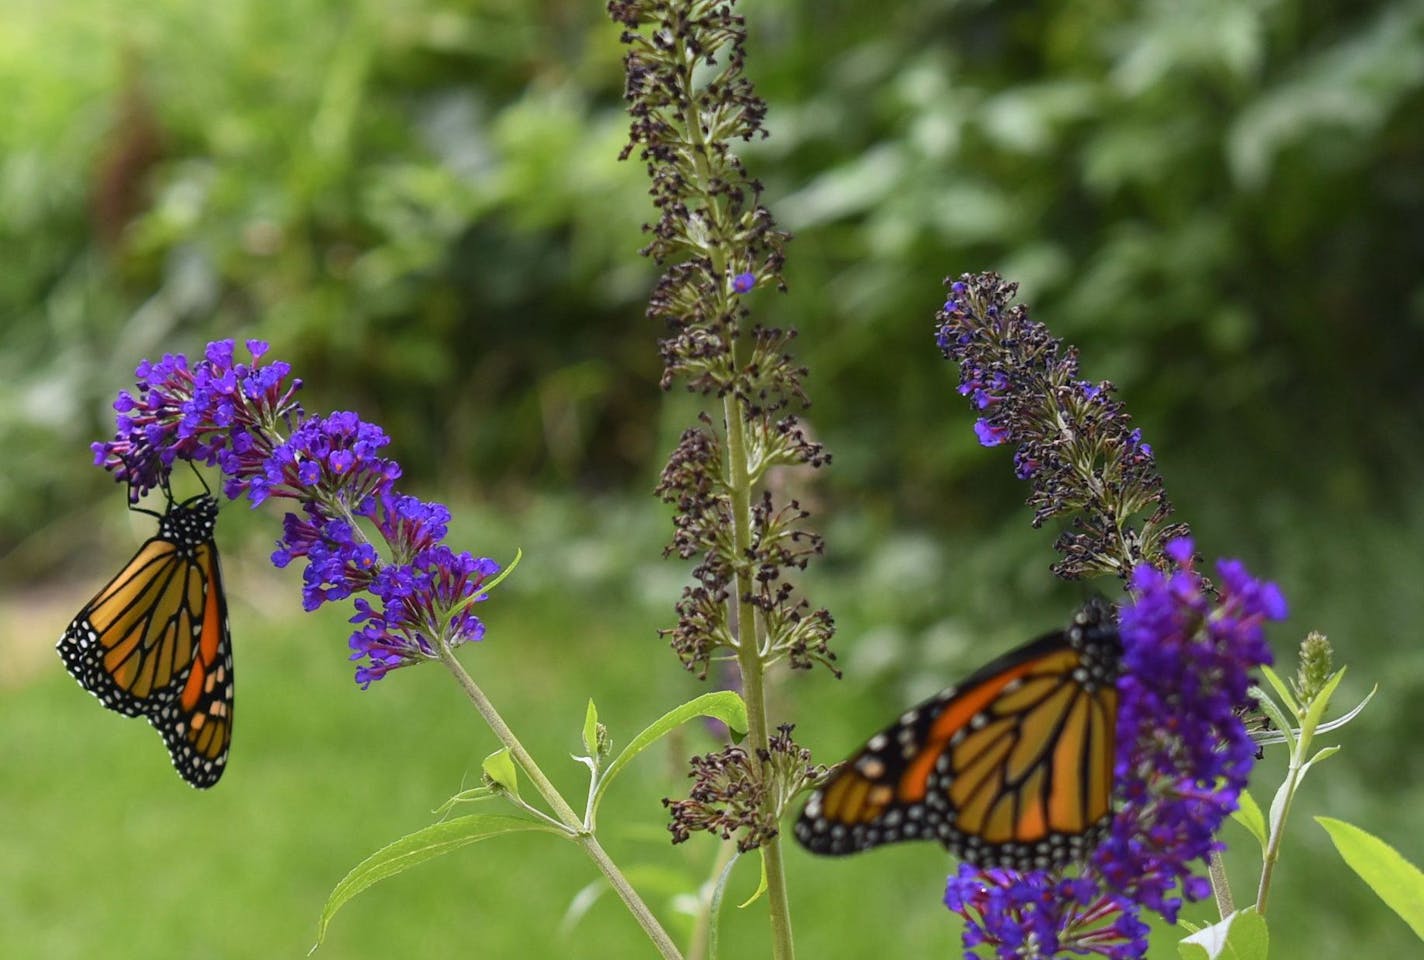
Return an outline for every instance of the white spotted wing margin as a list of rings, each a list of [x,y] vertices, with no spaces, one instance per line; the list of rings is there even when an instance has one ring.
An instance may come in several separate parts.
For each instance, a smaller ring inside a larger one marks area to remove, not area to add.
[[[145,716],[163,739],[176,769],[189,784],[203,789],[216,783],[225,768],[232,732],[233,673],[231,643],[217,550],[213,537],[218,503],[209,495],[171,504],[160,519],[158,534],[144,543],[122,570],[84,606],[62,634],[57,649],[68,671],[107,708],[126,716]]]
[[[910,709],[877,734],[815,789],[795,826],[794,835],[811,852],[844,856],[894,842],[935,839],[956,855],[977,865],[1025,869],[1056,866],[1085,857],[1110,822],[1120,642],[1109,605],[1091,600],[1065,629],[1039,638],[996,659],[963,681]]]

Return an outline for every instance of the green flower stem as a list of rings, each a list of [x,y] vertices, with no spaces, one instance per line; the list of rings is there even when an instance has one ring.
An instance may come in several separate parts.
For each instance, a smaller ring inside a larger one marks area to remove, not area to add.
[[[1235,912],[1234,901],[1231,891],[1228,877],[1220,850],[1213,850],[1208,859],[1208,872],[1214,896],[1222,920]]]
[[[604,875],[665,960],[683,960],[680,951],[632,886],[571,807],[544,774],[496,710],[491,702],[461,664],[448,644],[441,642],[439,654],[441,660],[454,676],[469,699],[553,811],[575,840]]]
[[[724,208],[725,200],[711,187],[722,179],[724,172],[713,169],[714,148],[708,132],[713,127],[699,111],[695,70],[702,53],[689,48],[687,31],[672,32],[673,56],[682,65],[681,90],[686,93],[681,119],[700,190],[705,238],[696,244],[698,253],[707,257],[713,282],[724,285],[728,272],[728,252],[735,247],[735,227]],[[750,599],[756,589],[751,570],[743,563],[736,572],[738,660],[748,718],[747,750],[754,756],[770,748],[763,679],[769,653],[764,648],[764,625]],[[751,503],[753,483],[749,466],[751,452],[746,435],[745,410],[735,391],[730,391],[722,398],[727,444],[726,482],[731,503],[734,554],[742,558],[750,556],[752,537]],[[772,941],[772,960],[795,960],[782,850],[778,836],[761,848],[766,873]],[[709,317],[729,316],[734,308],[727,301],[727,291],[723,287],[709,306]],[[738,367],[737,339],[730,341],[729,367]]]
[[[764,666],[761,619],[750,599],[755,588],[751,569],[744,564],[737,569],[738,621],[738,657],[748,718],[748,746],[753,754],[770,750],[763,679]],[[739,557],[750,556],[752,536],[751,493],[742,403],[732,391],[724,397],[724,414],[726,421],[729,489],[732,509],[735,554]],[[795,955],[780,838],[776,836],[760,849],[765,862],[774,960],[793,960]]]
[[[1307,755],[1314,731],[1314,723],[1302,723],[1294,749],[1291,753],[1285,787],[1285,797],[1280,815],[1273,825],[1263,859],[1262,871],[1255,908],[1258,913],[1264,916],[1274,868],[1279,859],[1285,827],[1293,800],[1304,771],[1304,759]]]

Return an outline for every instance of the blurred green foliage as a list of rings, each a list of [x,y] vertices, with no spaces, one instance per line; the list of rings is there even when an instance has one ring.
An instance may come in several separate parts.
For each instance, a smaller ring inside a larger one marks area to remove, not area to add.
[[[0,482],[0,544],[13,541],[35,510],[60,511],[84,482],[82,443],[108,432],[107,401],[138,358],[224,336],[264,336],[308,378],[311,409],[356,407],[388,427],[409,472],[468,490],[573,482],[605,488],[648,477],[666,444],[657,432],[655,335],[640,314],[653,269],[633,255],[648,208],[640,163],[614,160],[624,136],[618,39],[597,2],[482,0],[152,2],[115,8],[99,0],[5,1],[0,67],[11,110],[0,130],[0,241],[7,253],[0,298],[0,439],[14,454]],[[750,0],[751,72],[770,105],[771,139],[747,149],[774,212],[794,233],[786,298],[763,292],[752,303],[766,321],[801,328],[800,352],[812,368],[813,424],[837,455],[834,483],[943,519],[941,489],[984,470],[927,335],[943,274],[990,267],[1018,279],[1039,316],[1084,349],[1087,374],[1117,380],[1159,449],[1190,449],[1203,433],[1230,432],[1247,458],[1320,463],[1340,490],[1362,492],[1381,466],[1418,448],[1424,339],[1424,177],[1424,7],[1413,1],[1343,5],[1294,0],[1066,4],[907,1],[890,6]]]
[[[815,430],[836,458],[806,499],[824,516],[830,551],[811,587],[833,597],[848,681],[789,684],[779,693],[820,759],[832,760],[905,703],[1061,618],[1077,591],[1047,578],[1049,531],[1029,531],[1004,451],[982,451],[929,335],[943,274],[994,267],[1020,282],[1037,315],[1082,349],[1085,375],[1119,383],[1205,553],[1239,552],[1292,597],[1292,630],[1325,629],[1352,670],[1341,703],[1388,680],[1303,808],[1357,822],[1424,862],[1410,814],[1424,799],[1424,645],[1416,640],[1424,606],[1424,379],[1424,3],[1303,0],[859,3],[749,0],[749,72],[770,104],[771,138],[745,151],[773,212],[790,231],[789,295],[753,294],[758,320],[800,328]],[[645,490],[688,411],[658,394],[655,331],[642,314],[655,269],[634,254],[650,211],[641,164],[615,161],[626,134],[618,37],[595,0],[232,0],[226,1],[0,0],[0,251],[0,577],[9,582],[60,571],[80,551],[120,558],[134,538],[94,547],[119,498],[85,450],[111,428],[109,404],[139,359],[225,337],[265,336],[306,380],[309,410],[354,409],[387,427],[415,491],[490,503],[461,543],[503,558],[525,547],[505,622],[491,621],[492,691],[542,758],[575,748],[584,697],[626,734],[695,690],[656,639],[686,571],[653,559],[666,522]],[[177,787],[149,731],[102,712],[51,663],[0,696],[0,797],[15,835],[0,836],[17,880],[0,904],[0,955],[176,957],[203,935],[190,895],[216,881],[245,937],[211,948],[218,957],[291,954],[339,874],[368,850],[419,824],[493,742],[450,760],[448,733],[473,730],[442,680],[421,670],[359,698],[330,655],[287,650],[344,628],[300,623],[290,576],[234,603],[245,718],[234,761],[258,766],[213,796],[151,800]],[[570,942],[549,922],[587,877],[572,856],[551,868],[531,838],[411,877],[340,919],[330,949],[343,956],[453,953],[479,925],[496,956],[621,956],[638,934],[607,900]],[[839,955],[849,914],[868,916],[864,953],[883,948],[885,923],[928,956],[956,939],[923,882],[945,859],[915,845],[847,865],[792,860],[793,910],[807,955]],[[1347,885],[1322,909],[1319,876],[1341,876],[1326,839],[1304,828],[1290,838],[1271,911],[1283,956],[1399,955],[1408,931]],[[637,801],[682,788],[672,767],[623,788],[631,820],[658,834],[661,812]],[[274,536],[269,513],[226,512],[223,543]],[[759,950],[763,918],[755,908],[731,913],[732,943]],[[171,856],[173,822],[212,843],[190,860]],[[127,877],[159,900],[105,899],[99,884]],[[534,495],[568,490],[634,494],[579,504]],[[654,863],[700,855],[622,838]],[[156,909],[167,933],[116,949]],[[351,783],[362,766],[383,771],[366,798]],[[77,770],[104,782],[100,793],[75,795]],[[569,672],[571,643],[600,666]],[[148,749],[152,764],[130,774],[127,753]]]

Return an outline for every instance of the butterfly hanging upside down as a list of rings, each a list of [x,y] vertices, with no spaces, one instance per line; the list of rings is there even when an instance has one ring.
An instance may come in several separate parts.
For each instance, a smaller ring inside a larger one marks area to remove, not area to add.
[[[796,825],[795,836],[802,845],[818,854],[845,855],[904,840],[935,839],[960,858],[981,867],[1049,868],[1084,859],[1103,836],[1111,819],[1118,674],[1122,648],[1110,607],[1096,599],[1085,606],[1066,630],[1048,634],[995,660],[965,680],[904,713],[894,724],[877,734],[813,793]]]
[[[225,599],[213,533],[219,504],[207,493],[177,504],[171,498],[154,537],[145,542],[119,573],[82,608],[60,638],[57,649],[69,672],[106,707],[126,716],[145,716],[161,735],[179,774],[195,788],[213,787],[224,771],[233,729],[233,665]]]

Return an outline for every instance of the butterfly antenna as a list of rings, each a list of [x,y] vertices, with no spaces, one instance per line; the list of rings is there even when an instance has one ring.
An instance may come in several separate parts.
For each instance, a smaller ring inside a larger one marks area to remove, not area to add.
[[[200,483],[203,487],[206,495],[211,496],[212,492],[203,475],[197,468],[192,460],[186,461],[196,477],[198,478]]]

